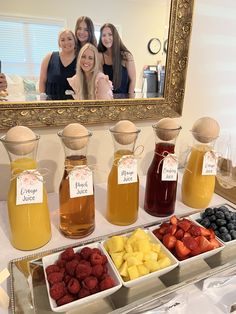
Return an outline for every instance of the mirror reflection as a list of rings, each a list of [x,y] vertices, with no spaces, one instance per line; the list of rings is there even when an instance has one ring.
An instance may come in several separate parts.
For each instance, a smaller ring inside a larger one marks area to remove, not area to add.
[[[75,26],[79,16],[89,16],[93,22],[97,41],[99,44],[100,28],[106,23],[111,23],[115,26],[122,41],[125,45],[133,58],[135,66],[135,84],[131,85],[131,90],[127,89],[113,94],[114,99],[127,98],[160,97],[163,96],[163,90],[166,60],[166,56],[163,43],[168,37],[169,17],[171,0],[150,0],[146,1],[138,0],[122,0],[117,3],[116,1],[101,0],[95,9],[94,1],[90,0],[85,2],[79,1],[70,1],[59,8],[53,0],[51,4],[44,0],[37,4],[24,0],[20,9],[15,0],[10,4],[4,3],[1,17],[1,21],[5,19],[9,21],[17,15],[19,21],[26,17],[29,20],[42,20],[46,21],[50,11],[51,24],[53,19],[58,22],[60,20],[62,25],[56,29],[59,30],[65,27],[75,32]],[[8,95],[7,100],[12,101],[20,101],[24,100],[29,101],[39,100],[40,86],[39,76],[40,72],[40,66],[46,54],[50,51],[58,51],[58,31],[55,30],[54,35],[55,35],[53,48],[46,46],[46,38],[40,41],[45,43],[44,51],[41,51],[41,45],[36,46],[39,51],[38,58],[32,67],[26,60],[25,66],[35,71],[26,74],[24,71],[19,70],[20,66],[16,65],[17,57],[14,58],[14,48],[11,44],[8,48],[13,50],[9,55],[13,55],[15,66],[12,66],[11,61],[2,58],[2,71],[7,75],[8,81]],[[101,54],[100,63],[109,65],[113,64],[114,60],[106,56],[106,51],[100,51]],[[155,41],[150,41],[152,38],[160,40],[161,48],[156,50]],[[52,8],[53,4],[58,8],[56,10]],[[126,76],[130,84],[130,76]],[[65,99],[64,94],[59,99]],[[34,34],[38,33],[35,29]],[[20,83],[24,86],[19,87]],[[112,82],[111,76],[108,75]],[[71,97],[71,93],[67,96]],[[133,88],[135,93],[132,92]]]

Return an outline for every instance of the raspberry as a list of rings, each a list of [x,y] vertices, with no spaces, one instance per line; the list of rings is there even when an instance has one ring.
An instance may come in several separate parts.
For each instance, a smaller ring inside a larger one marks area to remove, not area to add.
[[[50,289],[50,295],[54,300],[58,300],[59,299],[65,295],[67,291],[65,287],[65,284],[62,282],[57,283],[53,284],[51,288]]]
[[[56,263],[58,267],[62,268],[65,267],[66,261],[67,260],[59,259],[58,259]]]
[[[64,280],[65,284],[69,284],[68,283],[72,277],[69,275],[65,275]]]
[[[103,262],[103,258],[100,254],[96,253],[92,253],[90,257],[91,266],[92,265],[102,264]]]
[[[58,302],[56,302],[58,306],[60,306],[71,302],[75,300],[75,297],[69,294],[64,295],[62,298],[61,298],[56,301]]]
[[[82,287],[79,292],[78,295],[79,299],[82,298],[83,298],[90,295],[90,291],[87,289]]]
[[[92,268],[91,266],[80,263],[79,263],[76,268],[75,274],[77,279],[82,280],[89,276],[92,272]]]
[[[94,294],[101,291],[100,290],[98,283],[95,288],[91,289],[90,292],[92,294]]]
[[[88,247],[84,247],[80,252],[81,257],[86,260],[88,260],[90,256],[92,253],[92,249]]]
[[[88,261],[83,259],[79,262],[82,264],[89,266],[91,266],[91,263]]]
[[[108,261],[107,256],[106,255],[102,255],[102,264],[105,265]]]
[[[100,282],[99,286],[101,291],[104,290],[111,288],[116,285],[115,284],[115,283],[113,278],[109,276],[108,276]]]
[[[87,290],[91,290],[93,289],[97,286],[98,282],[97,278],[93,276],[89,276],[85,278],[82,283],[83,283],[84,288],[89,289]]]
[[[75,253],[74,258],[75,259],[79,261],[81,260],[81,256],[80,253],[76,252],[78,253]]]
[[[92,275],[93,275],[98,278],[101,277],[104,271],[104,269],[102,265],[98,264],[92,267]]]
[[[96,253],[101,255],[101,253],[100,249],[97,248],[93,248],[92,251],[92,253]]]
[[[47,276],[51,273],[55,272],[59,272],[60,270],[60,268],[58,266],[53,264],[54,265],[50,265],[46,267],[46,272]]]
[[[75,255],[73,248],[67,248],[66,250],[61,253],[61,258],[64,260],[69,261],[73,259],[74,257],[74,253]]]
[[[67,274],[72,275],[70,276],[74,276],[76,267],[77,267],[78,263],[79,263],[77,259],[74,259],[66,263],[65,267],[66,269]]]
[[[76,294],[78,293],[80,289],[80,285],[79,281],[75,278],[71,278],[67,286],[68,290],[71,294]]]
[[[49,285],[52,285],[56,283],[64,281],[63,280],[64,274],[60,272],[53,272],[55,273],[50,273],[47,278],[49,283],[51,284]]]

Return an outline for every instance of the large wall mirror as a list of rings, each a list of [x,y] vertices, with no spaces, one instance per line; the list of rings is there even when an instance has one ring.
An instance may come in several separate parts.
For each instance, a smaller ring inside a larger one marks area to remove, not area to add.
[[[181,115],[182,111],[188,60],[188,54],[192,21],[194,0],[134,0],[122,1],[127,4],[121,12],[116,11],[111,1],[104,0],[107,5],[101,5],[107,16],[107,20],[93,12],[82,11],[82,7],[88,2],[83,2],[76,10],[68,4],[66,10],[73,10],[74,18],[68,25],[73,31],[76,18],[82,15],[88,15],[96,22],[102,23],[111,22],[119,26],[122,32],[122,38],[137,60],[137,91],[134,95],[116,98],[109,101],[96,100],[86,101],[74,101],[70,100],[64,101],[24,101],[20,100],[16,101],[9,100],[0,102],[0,129],[7,129],[15,125],[24,125],[30,127],[58,127],[74,122],[89,124],[112,122],[122,119],[129,119],[134,121],[152,119],[157,119],[168,116],[177,117]],[[164,84],[163,93],[148,93],[142,89],[142,70],[147,65],[156,66],[160,60],[165,67]],[[145,2],[145,18],[151,21],[148,30],[145,29],[146,25],[145,19],[134,15],[134,10],[129,5],[139,6]],[[156,54],[152,54],[148,48],[148,42],[152,37],[160,39],[160,51]],[[118,17],[116,21],[111,21],[109,17],[109,9]],[[22,15],[27,8],[26,4],[27,0],[22,0],[21,7]],[[11,4],[7,3],[4,14],[11,13]],[[135,32],[131,32],[133,21],[140,26],[140,32],[136,25]],[[121,16],[127,20],[126,24],[118,20]],[[127,33],[132,33],[128,41]],[[142,28],[143,36],[139,35]],[[79,2],[73,0],[74,4]],[[34,17],[39,13],[35,12]],[[98,10],[94,6],[94,11]],[[159,26],[161,22],[161,31]]]

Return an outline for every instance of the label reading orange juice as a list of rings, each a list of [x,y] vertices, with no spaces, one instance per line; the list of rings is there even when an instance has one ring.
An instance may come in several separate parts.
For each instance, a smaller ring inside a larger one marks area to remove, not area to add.
[[[205,153],[203,159],[202,171],[202,175],[216,175],[217,169],[217,165],[218,159],[216,155],[213,151],[209,151]]]
[[[43,179],[39,172],[35,170],[27,170],[22,172],[18,177],[17,175],[16,186],[16,205],[29,204],[42,203],[43,201]]]
[[[177,180],[178,164],[177,156],[174,154],[168,154],[163,160],[162,158],[163,163],[161,180],[164,181],[175,181]]]
[[[118,163],[118,184],[127,184],[137,182],[137,160],[131,155],[124,155],[126,156],[122,156]]]
[[[76,166],[70,171],[69,176],[69,178],[70,198],[82,197],[83,196],[93,195],[93,177],[92,172],[90,168],[86,166]]]

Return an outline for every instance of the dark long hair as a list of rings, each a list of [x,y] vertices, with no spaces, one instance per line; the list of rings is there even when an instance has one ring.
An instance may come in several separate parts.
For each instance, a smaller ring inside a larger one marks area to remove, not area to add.
[[[111,29],[112,34],[113,38],[112,51],[112,58],[113,78],[113,83],[114,89],[115,89],[119,88],[121,83],[122,69],[122,61],[127,59],[127,54],[131,54],[130,52],[123,43],[116,28],[113,24],[109,23],[105,23],[100,29],[100,37],[98,45],[98,51],[102,53],[106,51],[107,49],[102,43],[102,32],[105,27],[107,27]]]
[[[77,39],[77,31],[81,22],[85,22],[87,26],[88,30],[88,43],[90,43],[97,47],[97,41],[95,35],[95,30],[94,25],[92,21],[89,17],[85,16],[82,16],[77,19],[75,29],[75,35]],[[81,48],[81,44],[79,40],[77,40],[78,42],[77,46],[78,48],[78,52],[79,52]]]

